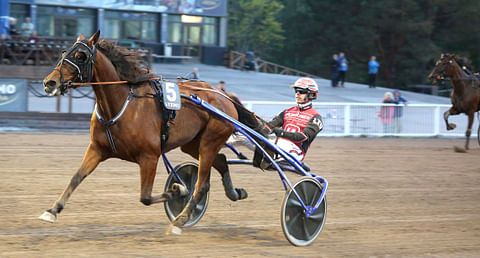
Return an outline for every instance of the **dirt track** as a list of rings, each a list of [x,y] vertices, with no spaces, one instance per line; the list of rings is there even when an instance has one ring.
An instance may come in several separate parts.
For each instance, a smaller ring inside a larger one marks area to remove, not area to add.
[[[209,206],[203,219],[194,227],[185,229],[181,236],[164,235],[169,223],[162,205],[144,206],[139,202],[139,179],[137,165],[118,160],[110,160],[101,164],[94,173],[81,184],[53,225],[36,218],[55,201],[80,163],[89,138],[88,134],[0,134],[0,257],[76,257],[80,256],[105,257],[185,257],[189,256],[240,257],[268,256],[273,257],[345,257],[397,256],[448,257],[480,257],[480,149],[476,141],[472,142],[472,151],[464,154],[453,152],[453,145],[463,145],[463,139],[447,139],[319,138],[309,151],[307,162],[317,174],[321,175],[329,181],[327,222],[318,239],[309,247],[294,247],[284,238],[280,224],[280,208],[284,190],[276,172],[264,172],[249,166],[232,166],[234,185],[248,189],[249,199],[233,203],[225,198],[218,173],[213,172]],[[167,175],[160,164],[154,192],[161,193]],[[173,165],[191,159],[177,150],[168,155]],[[290,174],[289,179],[296,183],[296,175]]]

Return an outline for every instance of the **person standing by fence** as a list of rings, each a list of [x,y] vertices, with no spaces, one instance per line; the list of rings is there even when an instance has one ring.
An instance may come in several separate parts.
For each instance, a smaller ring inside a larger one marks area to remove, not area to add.
[[[376,76],[378,72],[379,64],[376,60],[376,58],[375,56],[371,56],[370,60],[368,63],[368,82],[369,88],[375,88]]]
[[[392,123],[393,119],[395,106],[382,106],[377,114],[380,118],[381,121],[383,125],[383,133],[385,134],[389,134],[393,132],[392,129]],[[391,92],[387,92],[384,94],[384,98],[382,102],[382,103],[387,104],[392,104],[396,103],[393,100],[393,96]]]
[[[397,103],[397,106],[395,107],[393,123],[393,128],[395,133],[400,133],[402,130],[402,123],[403,109],[403,105],[407,106],[408,103],[406,99],[402,97],[400,92],[396,89],[393,94],[394,96],[393,100],[396,105]]]
[[[338,82],[341,84],[338,86],[344,88],[344,84],[346,76],[346,73],[348,69],[348,61],[343,52],[340,52],[338,57],[339,69]]]
[[[337,87],[338,85],[338,81],[339,67],[338,56],[337,54],[333,54],[332,59],[330,66],[331,74],[331,86],[333,87]]]

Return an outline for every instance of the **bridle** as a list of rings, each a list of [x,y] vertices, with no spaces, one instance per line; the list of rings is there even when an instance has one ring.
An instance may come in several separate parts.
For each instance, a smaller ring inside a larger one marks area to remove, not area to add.
[[[471,83],[471,87],[475,89],[480,89],[477,85],[476,87],[476,81],[477,83],[478,79],[474,73],[467,68],[467,66],[463,66],[459,63],[453,58],[447,61],[449,62],[442,65],[448,66],[441,71],[432,76],[437,80],[442,81],[442,82],[447,81],[447,76],[445,76],[445,72],[448,68],[449,66],[453,65],[454,61],[467,76],[467,78],[448,78],[452,81],[470,81]],[[442,63],[442,60],[438,61]],[[438,62],[437,65],[439,64]]]
[[[90,48],[87,43],[87,40],[81,40],[83,41],[78,41],[70,48],[66,51],[64,53],[57,63],[55,70],[57,70],[60,74],[60,85],[59,89],[62,94],[70,87],[76,82],[86,83],[90,81],[92,77],[93,73],[93,69],[96,57],[96,52],[97,50],[95,46]],[[71,80],[65,82],[64,76],[62,70],[64,63],[66,63],[74,68],[77,72],[76,76]],[[81,60],[75,56],[77,52],[81,53],[85,55],[85,59]]]

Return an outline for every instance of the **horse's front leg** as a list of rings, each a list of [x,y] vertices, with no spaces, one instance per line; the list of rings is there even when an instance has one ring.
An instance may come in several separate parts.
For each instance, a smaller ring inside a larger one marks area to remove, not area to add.
[[[70,182],[58,199],[54,204],[52,208],[44,212],[39,218],[40,219],[49,222],[55,222],[58,213],[62,211],[71,195],[76,188],[86,177],[92,173],[102,159],[102,156],[100,152],[90,144],[87,149],[84,156],[82,163],[80,167],[70,180]]]
[[[448,117],[451,115],[455,115],[460,114],[453,108],[455,107],[451,107],[450,109],[444,112],[444,118],[446,125],[446,129],[448,130],[452,130],[456,128],[456,124],[448,122]]]
[[[468,126],[466,132],[466,138],[465,149],[468,150],[469,148],[469,141],[471,134],[472,129],[471,129],[473,124],[474,118],[474,112],[470,112],[468,115]]]
[[[140,202],[148,206],[155,203],[162,202],[167,200],[164,195],[152,196],[152,192],[154,181],[156,174],[157,165],[159,156],[155,155],[147,155],[139,159],[140,170],[141,190]]]

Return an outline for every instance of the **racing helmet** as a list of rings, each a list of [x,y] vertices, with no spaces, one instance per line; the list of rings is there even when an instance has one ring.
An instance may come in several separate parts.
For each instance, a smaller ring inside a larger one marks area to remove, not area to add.
[[[308,94],[308,98],[309,100],[313,100],[317,99],[318,95],[318,86],[316,82],[312,79],[308,77],[303,77],[301,78],[296,80],[294,84],[289,87],[293,88],[297,88],[306,89]]]

